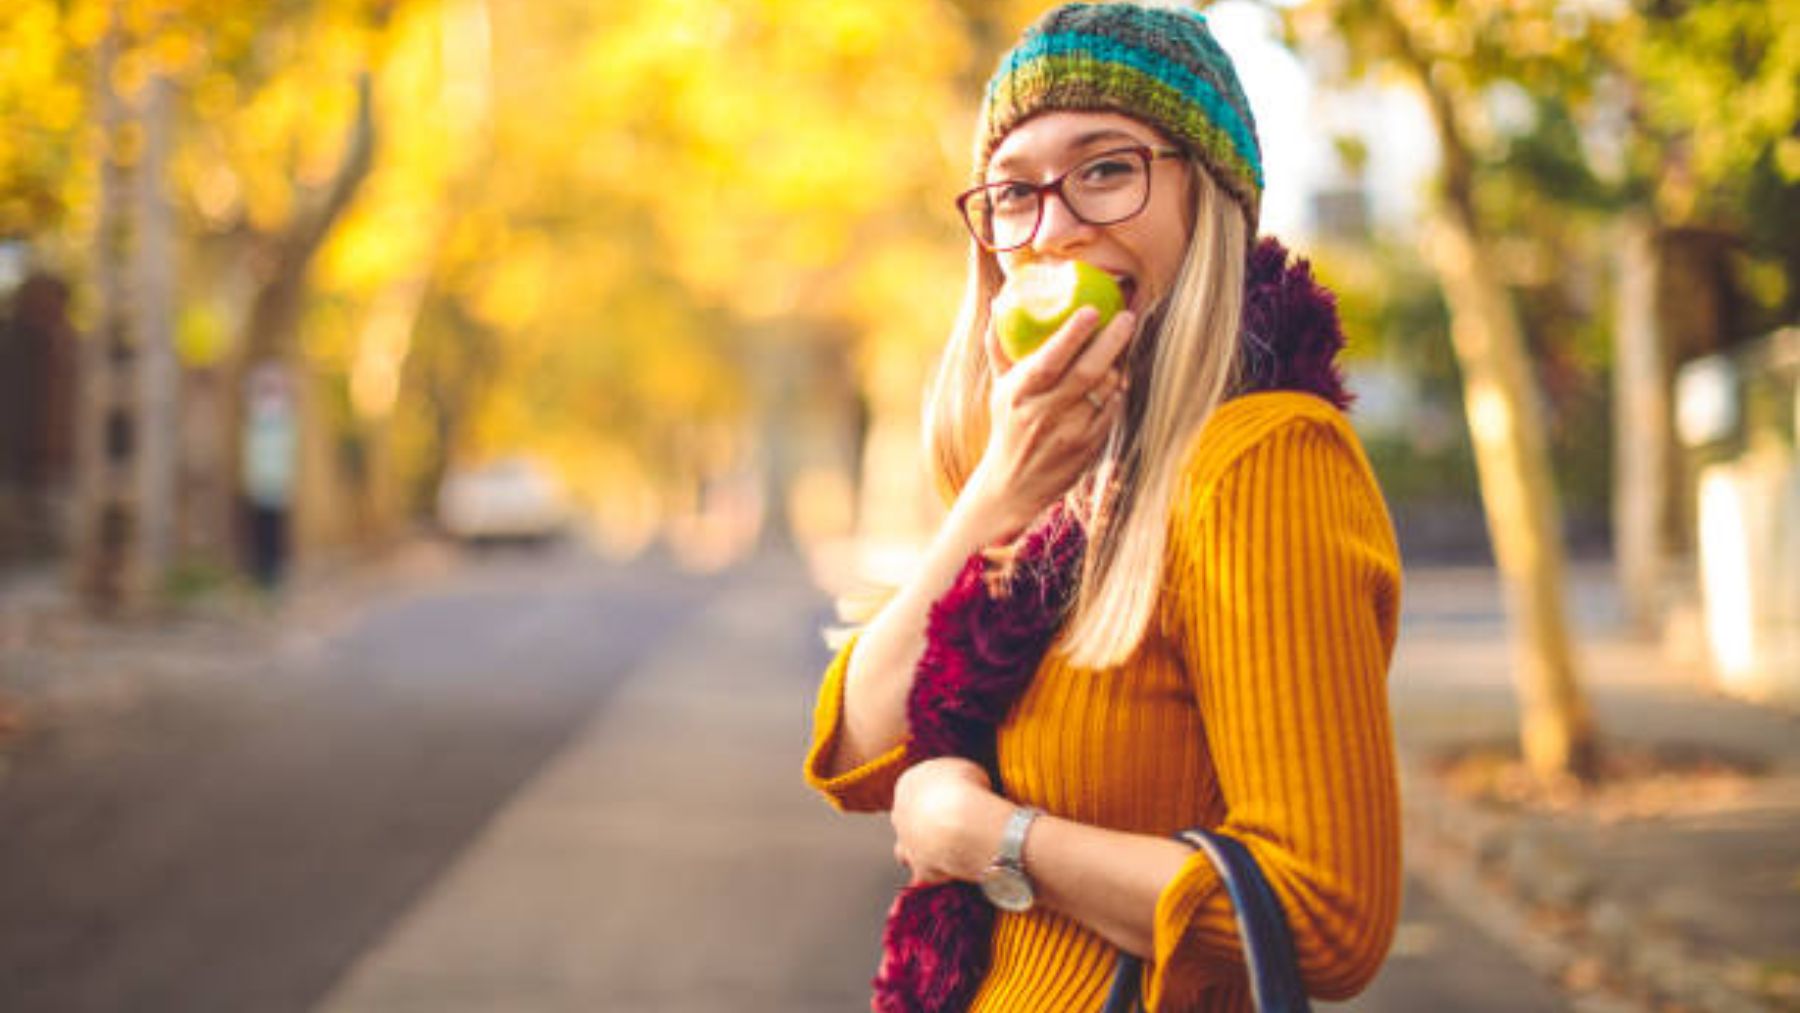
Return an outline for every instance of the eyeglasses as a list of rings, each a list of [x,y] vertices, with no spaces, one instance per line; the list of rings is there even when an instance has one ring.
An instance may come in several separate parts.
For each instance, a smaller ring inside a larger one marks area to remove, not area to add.
[[[1112,225],[1142,213],[1149,201],[1151,163],[1158,159],[1184,156],[1180,150],[1133,146],[1110,150],[1089,158],[1062,175],[1042,185],[1020,180],[1007,180],[977,186],[959,195],[956,203],[972,236],[988,251],[1007,252],[1032,242],[1042,222],[1045,195],[1056,194],[1079,221],[1094,226]]]

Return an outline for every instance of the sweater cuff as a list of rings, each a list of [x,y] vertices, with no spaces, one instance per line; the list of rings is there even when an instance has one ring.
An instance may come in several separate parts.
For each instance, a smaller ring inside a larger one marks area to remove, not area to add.
[[[841,740],[844,692],[849,660],[857,641],[853,637],[839,652],[826,671],[818,695],[814,713],[812,740],[805,759],[804,774],[806,784],[826,797],[837,810],[855,812],[880,812],[891,808],[895,782],[906,767],[907,745],[903,742],[868,762],[838,774],[829,774],[829,764]]]
[[[1237,946],[1235,923],[1221,878],[1204,852],[1195,851],[1159,895],[1155,909],[1151,961],[1146,970],[1143,993],[1146,1010],[1180,1009],[1192,1004],[1201,992],[1215,983],[1217,977],[1201,954]]]

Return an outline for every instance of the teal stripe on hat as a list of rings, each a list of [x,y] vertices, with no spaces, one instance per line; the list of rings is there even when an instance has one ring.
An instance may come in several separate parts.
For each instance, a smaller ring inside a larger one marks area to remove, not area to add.
[[[1246,122],[1248,104],[1240,90],[1232,86],[1230,95],[1222,94],[1217,84],[1187,67],[1149,50],[1128,46],[1111,37],[1075,31],[1039,34],[1027,39],[1008,56],[990,83],[990,94],[1028,62],[1060,56],[1079,57],[1130,67],[1199,102],[1208,116],[1223,129],[1258,190],[1263,186],[1263,174],[1253,125]],[[1206,38],[1221,59],[1226,59],[1211,38]]]
[[[1197,148],[1195,153],[1226,177],[1220,180],[1239,200],[1252,201],[1261,185],[1258,169],[1241,155],[1221,122],[1193,100],[1192,94],[1133,67],[1111,67],[1114,82],[1134,89],[1133,110],[1140,116],[1148,115],[1176,137]],[[1116,99],[1108,92],[1087,88],[1081,75],[1085,54],[1077,53],[1043,57],[1036,67],[1050,83],[1049,87],[1011,77],[1000,84],[990,98],[990,108],[998,112],[1024,107],[1064,109],[1071,108],[1116,109]]]

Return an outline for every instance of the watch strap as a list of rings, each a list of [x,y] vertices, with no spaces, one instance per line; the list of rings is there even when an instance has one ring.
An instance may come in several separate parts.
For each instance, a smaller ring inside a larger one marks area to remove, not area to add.
[[[1032,824],[1043,813],[1038,808],[1027,806],[1018,806],[1012,813],[1003,831],[994,864],[1011,866],[1023,871],[1023,850],[1026,837]]]

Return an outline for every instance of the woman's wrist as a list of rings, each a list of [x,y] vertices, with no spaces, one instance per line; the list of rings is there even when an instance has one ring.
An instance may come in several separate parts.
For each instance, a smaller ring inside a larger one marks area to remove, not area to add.
[[[1003,488],[997,488],[984,463],[977,466],[952,511],[981,548],[1010,542],[1025,530],[1036,515],[1035,511],[1025,511],[1016,504]]]

